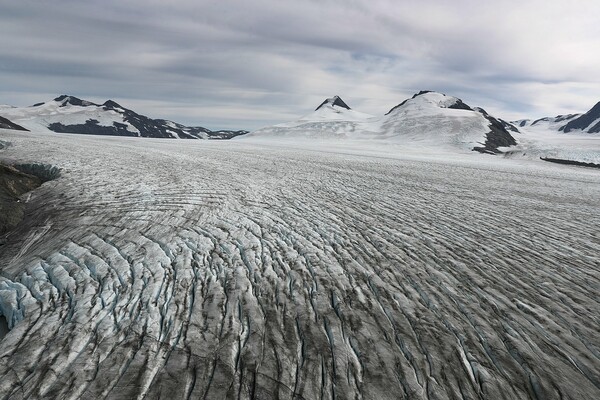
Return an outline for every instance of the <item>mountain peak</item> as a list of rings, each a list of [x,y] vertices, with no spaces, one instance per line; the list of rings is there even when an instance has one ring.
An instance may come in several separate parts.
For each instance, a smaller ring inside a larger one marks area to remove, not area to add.
[[[103,103],[104,108],[107,109],[113,109],[117,108],[124,109],[121,105],[116,102],[112,100],[107,100],[107,101]]]
[[[405,100],[388,111],[385,115],[387,115],[398,109],[412,101],[422,104],[428,104],[436,107],[462,110],[473,111],[473,109],[463,102],[461,99],[438,92],[427,90],[423,90],[413,95],[411,98]]]
[[[326,105],[336,106],[350,110],[351,108],[337,95],[330,98],[328,98],[315,109],[315,111]]]
[[[78,98],[74,96],[66,95],[61,95],[54,99],[55,102],[57,102],[61,103],[60,107],[66,106],[68,105],[81,106],[83,107],[91,105],[95,105],[95,104],[89,101],[83,100]]]
[[[579,117],[568,122],[566,125],[562,126],[559,130],[567,133],[573,130],[580,130],[585,131],[588,133],[600,133],[600,102],[599,102],[587,112]]]

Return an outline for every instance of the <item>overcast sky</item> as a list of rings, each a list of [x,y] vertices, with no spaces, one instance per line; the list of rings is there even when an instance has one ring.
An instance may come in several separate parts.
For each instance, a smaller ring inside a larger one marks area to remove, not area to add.
[[[14,0],[0,2],[0,103],[23,106],[69,94],[100,103],[110,98],[145,115],[205,127],[250,129],[294,119],[313,110],[327,97],[338,94],[355,110],[380,115],[419,90],[434,90],[462,98],[469,105],[482,107],[501,118],[512,119],[588,111],[600,98],[600,2],[596,0],[563,1],[377,0],[331,0],[173,1],[133,0],[74,1],[66,0],[42,1]]]

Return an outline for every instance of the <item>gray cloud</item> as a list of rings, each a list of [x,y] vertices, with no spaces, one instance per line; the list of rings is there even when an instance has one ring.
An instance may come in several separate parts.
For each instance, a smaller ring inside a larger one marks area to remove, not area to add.
[[[600,32],[595,16],[600,15],[600,3],[584,0],[569,4],[559,1],[432,1],[428,2],[379,0],[331,0],[288,2],[270,0],[240,1],[119,1],[87,2],[64,0],[41,2],[25,0],[0,4],[0,103],[27,105],[65,93],[102,102],[109,97],[146,115],[215,128],[253,128],[290,119],[312,110],[324,97],[339,93],[353,108],[379,115],[420,89],[430,89],[461,97],[469,104],[481,106],[504,118],[536,117],[564,112],[585,111],[600,99],[600,54],[595,49]]]

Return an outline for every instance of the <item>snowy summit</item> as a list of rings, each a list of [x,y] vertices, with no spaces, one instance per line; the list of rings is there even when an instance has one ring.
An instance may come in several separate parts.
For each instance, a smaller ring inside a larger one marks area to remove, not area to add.
[[[329,106],[332,107],[339,107],[344,108],[350,111],[350,107],[337,95],[335,96],[327,99],[316,108],[315,111],[319,110],[321,108]]]
[[[251,133],[248,137],[285,137],[337,138],[386,141],[410,146],[415,144],[437,148],[444,147],[452,149],[473,150],[489,153],[499,153],[498,148],[515,145],[516,141],[508,131],[507,127],[516,130],[513,126],[491,116],[482,109],[469,107],[461,99],[433,91],[421,91],[393,108],[384,115],[378,117],[353,110],[338,96],[328,98],[313,112],[295,121],[263,128]]]
[[[102,104],[98,104],[69,95],[62,95],[50,101],[38,103],[28,107],[4,107],[0,109],[0,115],[15,123],[33,131],[49,131],[61,133],[72,133],[117,136],[150,137],[157,138],[212,139],[226,139],[247,133],[247,131],[231,131],[227,130],[213,131],[203,127],[189,127],[172,121],[161,119],[153,119],[126,108],[112,100],[108,100]]]

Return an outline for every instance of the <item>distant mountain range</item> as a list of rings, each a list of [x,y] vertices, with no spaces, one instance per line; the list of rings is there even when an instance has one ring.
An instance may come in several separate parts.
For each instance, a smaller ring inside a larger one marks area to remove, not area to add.
[[[6,118],[0,117],[0,128],[5,129],[9,129],[27,131],[25,128],[12,122]]]
[[[460,147],[487,153],[500,153],[499,148],[515,145],[516,141],[509,131],[519,132],[517,128],[508,122],[493,117],[480,108],[471,108],[460,99],[440,93],[428,91],[421,91],[409,99],[405,100],[390,110],[383,116],[375,116],[354,111],[338,96],[327,99],[313,112],[295,121],[263,128],[249,134],[250,137],[304,137],[325,138],[384,139],[402,143],[428,143],[437,147],[444,146]]]
[[[582,114],[575,114],[559,115],[555,117],[546,117],[535,120],[526,119],[512,122],[519,127],[537,127],[567,133],[587,133],[591,134],[600,133],[600,102],[599,102],[587,112]]]
[[[239,136],[260,137],[385,139],[403,143],[429,143],[437,147],[444,146],[460,147],[486,153],[499,153],[504,148],[516,145],[515,135],[521,132],[552,132],[562,134],[600,134],[600,102],[586,113],[563,115],[532,120],[527,119],[509,122],[489,114],[481,108],[470,106],[458,98],[431,91],[422,91],[403,101],[383,115],[376,116],[352,110],[338,95],[327,99],[312,112],[294,121],[261,128],[249,134],[244,130],[222,130],[214,131],[201,127],[191,127],[167,120],[150,118],[130,110],[111,100],[98,104],[72,96],[62,95],[49,102],[35,104],[29,107],[0,106],[0,128],[68,133],[163,138],[208,139],[228,139]]]
[[[111,100],[98,104],[72,96],[62,95],[49,102],[35,104],[29,107],[16,107],[4,106],[0,107],[0,127],[7,129],[48,130],[55,132],[66,133],[141,137],[164,138],[200,139],[227,139],[248,133],[244,130],[221,130],[215,131],[202,127],[190,127],[167,120],[150,118],[130,110]]]

